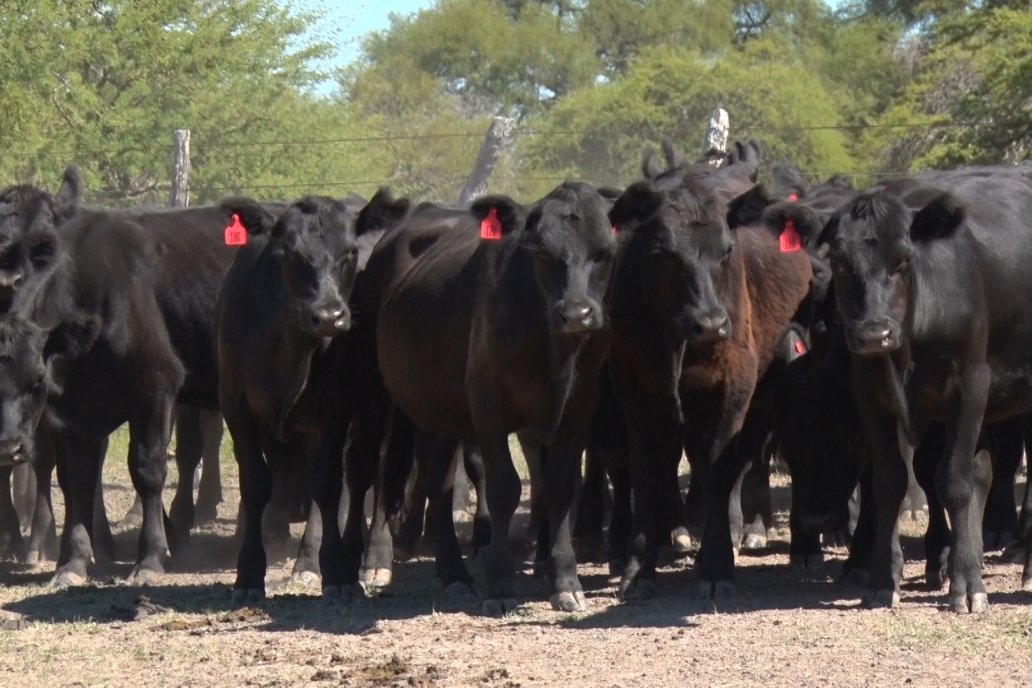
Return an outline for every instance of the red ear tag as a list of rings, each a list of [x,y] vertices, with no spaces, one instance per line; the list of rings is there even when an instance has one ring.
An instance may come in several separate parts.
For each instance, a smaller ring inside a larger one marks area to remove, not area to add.
[[[614,224],[611,228],[612,234],[613,237],[617,237],[619,234],[619,230],[618,226]]]
[[[779,248],[782,253],[790,253],[799,251],[802,248],[801,239],[794,226],[794,221],[786,218],[783,231],[779,234]]]
[[[794,345],[794,349],[797,355],[801,356],[807,353],[806,345],[801,339],[797,339]]]
[[[497,208],[491,207],[486,217],[481,221],[480,230],[480,236],[482,240],[497,241],[502,238],[502,226],[497,214]]]
[[[234,213],[231,218],[231,223],[225,229],[224,241],[227,246],[242,246],[247,244],[247,233],[245,228],[240,221],[239,215]]]
[[[794,193],[790,193],[787,199],[790,202],[797,202],[798,200],[798,196],[797,194],[793,192]]]

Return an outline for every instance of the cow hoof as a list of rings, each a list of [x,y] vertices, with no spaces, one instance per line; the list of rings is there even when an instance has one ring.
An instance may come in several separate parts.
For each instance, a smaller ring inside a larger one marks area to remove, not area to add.
[[[213,522],[217,519],[217,508],[214,506],[201,506],[199,503],[195,510],[194,526],[197,526],[209,524]]]
[[[869,609],[886,608],[893,608],[898,606],[900,602],[900,592],[891,589],[869,590],[864,599],[864,606]]]
[[[588,605],[584,593],[581,591],[572,592],[568,591],[564,591],[552,595],[550,601],[553,609],[557,611],[568,612],[586,611]]]
[[[983,592],[970,594],[969,599],[970,612],[974,614],[984,613],[988,611],[989,603],[987,593]]]
[[[764,549],[767,545],[767,536],[754,533],[749,533],[744,540],[741,546],[742,550],[750,551]]]
[[[517,604],[514,599],[506,598],[504,599],[488,599],[483,602],[482,607],[482,614],[486,616],[496,617],[500,617],[517,609]]]
[[[1032,576],[1024,576],[1022,580],[1021,589],[1025,592],[1032,592]]]
[[[656,593],[656,585],[655,581],[648,579],[644,579],[631,582],[625,585],[621,583],[620,598],[625,601],[644,600],[652,599]]]
[[[61,590],[74,587],[81,587],[87,585],[87,580],[86,576],[77,573],[73,571],[64,570],[58,572],[49,584],[50,588]]]
[[[318,587],[321,577],[316,572],[306,570],[292,574],[286,583],[290,586],[294,586],[313,589]]]
[[[364,591],[360,584],[342,585],[323,585],[322,590],[322,596],[324,600],[346,604],[358,598],[364,597]]]
[[[708,581],[704,580],[699,582],[697,589],[697,597],[701,599],[726,600],[734,600],[736,597],[736,586],[734,582],[725,580],[713,581]]]
[[[812,574],[823,570],[823,554],[819,552],[818,553],[802,554],[797,553],[790,555],[790,565],[792,569],[798,572]]]
[[[131,585],[142,586],[156,585],[160,583],[162,578],[162,573],[151,569],[135,568],[125,582]]]
[[[30,550],[25,552],[23,559],[24,563],[33,566],[39,563],[40,559],[40,554],[38,550]]]
[[[692,544],[692,540],[686,528],[681,527],[674,530],[671,535],[671,543],[674,550],[679,553],[687,553],[691,551]]]
[[[927,589],[933,591],[941,590],[943,588],[945,581],[945,575],[941,568],[937,567],[934,568],[926,569],[925,580]]]
[[[998,533],[990,532],[985,534],[984,539],[984,551],[994,550],[992,551],[1005,549],[1014,543],[1016,539],[1015,535],[1009,532]]]
[[[363,569],[360,573],[360,582],[367,588],[381,588],[389,586],[392,580],[392,569],[376,568],[374,569]]]
[[[457,580],[448,584],[444,589],[444,593],[446,597],[456,599],[475,597],[476,593],[471,583],[463,580]]]
[[[248,607],[259,603],[265,598],[265,591],[261,588],[233,588],[231,603],[235,607]]]
[[[608,563],[608,572],[610,578],[618,577],[622,576],[626,567],[626,562],[621,559],[611,559]]]
[[[838,581],[840,584],[848,584],[862,586],[866,586],[869,579],[869,574],[867,570],[858,568],[849,568],[844,570]]]

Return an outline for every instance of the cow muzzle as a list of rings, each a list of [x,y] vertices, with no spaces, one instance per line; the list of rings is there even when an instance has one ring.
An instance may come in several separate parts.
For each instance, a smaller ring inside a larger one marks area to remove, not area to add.
[[[24,443],[20,440],[10,440],[6,441],[0,441],[0,466],[15,466],[26,462],[29,457]]]
[[[730,338],[732,331],[732,326],[727,312],[722,309],[718,311],[713,311],[697,317],[691,323],[688,333],[688,339],[694,344],[713,344]]]
[[[601,328],[603,324],[601,310],[598,306],[586,301],[559,303],[555,309],[556,330],[561,333],[574,334],[595,331]]]
[[[880,320],[861,322],[847,328],[847,344],[851,352],[864,356],[881,355],[893,352],[901,347],[901,333],[899,324],[888,321]]]
[[[322,337],[331,337],[347,331],[351,325],[351,317],[348,307],[341,308],[329,308],[312,310],[310,317],[310,324],[313,334]]]

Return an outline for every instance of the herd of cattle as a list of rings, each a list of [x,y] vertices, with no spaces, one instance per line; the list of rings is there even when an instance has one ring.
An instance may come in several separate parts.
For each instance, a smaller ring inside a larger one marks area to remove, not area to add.
[[[733,595],[734,551],[762,544],[770,524],[769,467],[773,455],[782,457],[792,476],[791,555],[794,566],[816,566],[824,543],[852,540],[846,571],[866,581],[870,606],[898,604],[902,566],[897,520],[912,474],[928,496],[927,583],[939,589],[948,577],[950,608],[980,613],[989,605],[981,574],[984,535],[995,547],[1022,535],[1032,555],[1032,528],[1018,523],[1014,489],[1032,391],[1032,166],[974,168],[924,174],[859,191],[838,178],[812,187],[786,167],[769,189],[756,183],[761,158],[756,144],[737,144],[725,158],[691,163],[665,141],[662,156],[647,154],[642,179],[620,191],[567,181],[529,207],[504,196],[482,196],[467,210],[412,203],[381,190],[370,199],[308,196],[287,205],[232,198],[210,208],[119,210],[84,207],[78,173],[70,167],[57,194],[20,184],[0,194],[0,536],[33,562],[47,555],[55,532],[49,490],[54,466],[66,505],[54,585],[82,585],[95,553],[111,540],[99,488],[108,435],[125,422],[130,429],[129,470],[143,512],[134,580],[155,581],[195,524],[192,479],[203,454],[214,455],[215,481],[205,467],[198,516],[211,519],[219,494],[216,455],[223,414],[241,474],[240,546],[233,600],[244,605],[264,596],[267,541],[299,514],[308,520],[294,572],[321,575],[323,595],[346,598],[391,580],[393,518],[407,506],[418,534],[428,500],[438,575],[447,588],[472,588],[453,525],[451,502],[456,466],[463,461],[479,494],[473,546],[486,548],[486,613],[512,608],[514,559],[509,530],[522,493],[507,439],[516,432],[532,471],[532,536],[557,609],[574,612],[585,606],[573,545],[601,541],[604,504],[611,503],[607,547],[624,598],[654,595],[658,551],[664,543],[686,548],[699,535],[696,575],[708,596]],[[11,469],[31,463],[37,483],[30,538],[23,544],[10,489]],[[167,517],[161,500],[173,420],[181,481]],[[687,498],[680,493],[677,466],[684,455],[692,467]],[[1026,559],[1022,587],[1032,591],[1032,559]],[[363,498],[372,489],[377,497],[368,523]],[[850,498],[859,487],[859,509],[850,528]]]

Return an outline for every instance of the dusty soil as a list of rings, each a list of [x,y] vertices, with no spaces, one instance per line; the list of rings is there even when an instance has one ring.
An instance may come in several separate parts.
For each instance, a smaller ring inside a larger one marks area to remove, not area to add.
[[[225,502],[220,507],[218,521],[195,532],[190,549],[160,585],[136,589],[119,581],[129,570],[128,562],[99,567],[90,586],[61,592],[47,589],[53,563],[31,568],[11,562],[0,562],[0,686],[230,686],[344,685],[349,686],[641,686],[696,685],[744,686],[1029,685],[1032,680],[1032,597],[1020,592],[1020,568],[995,553],[987,557],[986,579],[992,607],[984,616],[959,616],[944,610],[944,594],[923,591],[919,522],[904,523],[906,564],[903,605],[894,611],[861,609],[859,588],[833,583],[846,551],[832,551],[823,576],[808,581],[790,569],[784,511],[767,550],[740,556],[737,600],[717,604],[696,597],[690,561],[672,559],[662,568],[656,600],[621,604],[603,565],[583,565],[580,570],[591,610],[573,615],[551,611],[544,583],[527,572],[520,580],[522,606],[502,619],[480,617],[478,599],[447,597],[434,577],[432,561],[425,556],[396,566],[395,582],[379,596],[345,605],[323,602],[315,591],[286,585],[291,561],[280,561],[269,570],[269,599],[255,609],[234,610],[229,603],[236,551],[232,537],[237,493],[235,466],[224,467]],[[132,500],[122,462],[112,461],[105,473],[110,514],[121,515]],[[131,560],[137,531],[116,528],[121,554]],[[778,504],[788,504],[786,485],[775,494]],[[473,563],[474,576],[482,582],[483,568]]]

